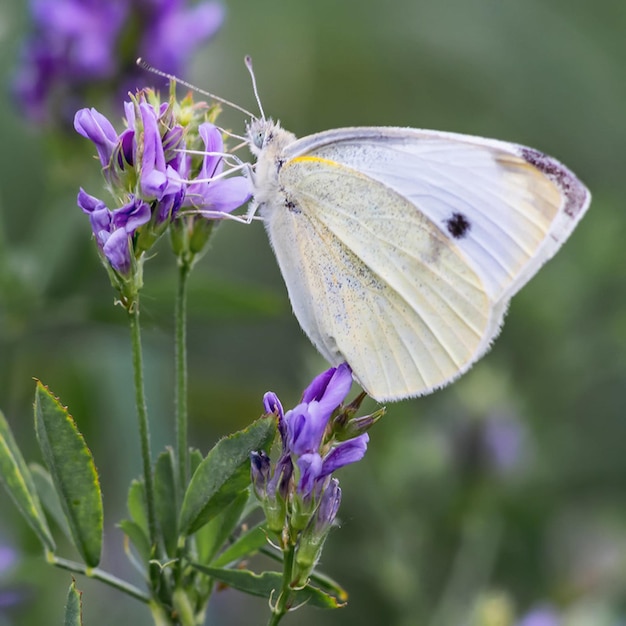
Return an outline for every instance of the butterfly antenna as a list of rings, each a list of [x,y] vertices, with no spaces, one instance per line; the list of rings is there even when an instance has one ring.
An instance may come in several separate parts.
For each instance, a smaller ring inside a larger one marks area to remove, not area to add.
[[[245,64],[250,74],[253,88],[254,95],[256,99],[259,110],[261,114],[261,118],[265,121],[265,116],[264,112],[259,95],[251,57],[248,55],[246,55],[245,60]]]
[[[145,70],[157,75],[175,82],[191,89],[196,92],[208,97],[214,100],[241,112],[250,117],[255,119],[255,115],[244,108],[230,101],[215,95],[188,82],[179,78],[175,75],[164,72],[154,67],[145,61],[143,58],[139,57],[136,61],[137,65]],[[256,93],[256,86],[255,88],[255,95]]]

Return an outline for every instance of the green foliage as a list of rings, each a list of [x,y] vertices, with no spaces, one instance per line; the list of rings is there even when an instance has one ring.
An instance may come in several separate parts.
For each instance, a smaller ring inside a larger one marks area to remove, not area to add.
[[[210,521],[199,529],[195,534],[195,538],[199,562],[204,563],[210,563],[214,557],[235,530],[243,516],[244,509],[249,498],[249,494],[248,490],[244,490],[226,507]]]
[[[4,415],[0,412],[0,477],[17,508],[35,532],[45,547],[54,552],[55,543],[52,537],[41,507],[34,482],[29,470],[14,439]]]
[[[40,499],[45,509],[62,531],[68,540],[72,542],[71,532],[66,518],[56,489],[49,472],[39,464],[31,463],[29,467],[33,481]]]
[[[276,427],[274,417],[260,418],[246,429],[220,440],[194,472],[184,498],[179,523],[181,533],[188,535],[199,529],[240,495],[250,485],[250,476],[249,455],[252,450],[266,449],[274,439]]]
[[[93,568],[99,564],[102,545],[103,519],[102,498],[97,474],[92,456],[68,411],[38,380],[35,398],[35,428],[42,453],[58,495],[76,547],[87,565]]]
[[[275,572],[265,572],[261,574],[256,574],[248,570],[238,569],[227,569],[210,567],[194,564],[197,569],[230,586],[241,591],[269,599],[275,597],[282,584],[282,575]],[[311,607],[330,609],[340,608],[344,606],[345,602],[340,602],[338,598],[332,596],[311,585],[307,585],[303,588],[292,592],[292,606],[308,603]]]
[[[177,520],[177,506],[179,501],[175,481],[175,462],[173,450],[168,447],[158,458],[155,465],[154,475],[155,495],[155,506],[158,526],[164,543],[166,554],[175,555],[178,537]]]
[[[82,592],[77,589],[73,579],[68,592],[67,598],[65,616],[64,626],[83,626],[82,613]]]

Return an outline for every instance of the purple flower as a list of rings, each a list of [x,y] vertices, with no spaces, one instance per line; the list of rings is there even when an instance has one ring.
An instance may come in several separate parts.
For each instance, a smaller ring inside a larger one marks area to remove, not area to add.
[[[286,413],[285,418],[287,429],[288,444],[291,452],[297,455],[314,451],[320,448],[325,430],[333,411],[337,409],[348,393],[352,382],[351,369],[344,363],[337,368],[332,368],[315,378],[305,391],[301,403]]]
[[[343,466],[359,461],[365,454],[369,438],[366,433],[338,442],[328,430],[329,421],[335,410],[339,408],[349,392],[352,381],[351,370],[345,362],[336,368],[332,368],[317,376],[305,390],[300,404],[283,414],[282,404],[274,393],[269,392],[264,395],[264,406],[267,413],[275,413],[278,418],[278,427],[282,442],[282,452],[270,484],[277,481],[278,471],[291,477],[293,468],[297,468],[297,483],[295,487],[298,496],[310,502],[317,499],[332,473]]]
[[[260,451],[252,451],[250,454],[252,478],[252,483],[258,497],[261,499],[265,497],[267,493],[267,485],[271,474],[270,460],[269,456],[262,450]]]
[[[263,402],[266,413],[276,415],[282,443],[282,450],[271,477],[271,465],[267,456],[255,453],[251,454],[252,468],[252,482],[265,514],[267,530],[278,535],[281,547],[291,544],[296,550],[291,575],[290,586],[296,590],[305,586],[319,558],[326,538],[335,520],[341,501],[341,491],[338,480],[331,475],[335,471],[364,457],[370,436],[360,428],[361,422],[353,429],[351,422],[364,397],[360,396],[347,406],[343,405],[352,383],[352,374],[348,365],[344,363],[320,374],[306,388],[298,405],[285,413],[276,394],[269,392],[264,395]],[[372,418],[368,423],[373,424],[376,420]]]
[[[222,24],[224,16],[224,7],[216,2],[204,2],[185,9],[183,0],[140,0],[142,12],[147,16],[144,33],[139,49],[139,55],[147,59],[151,64],[168,73],[180,74],[196,47],[213,36]]]
[[[337,479],[332,479],[320,498],[320,502],[314,518],[314,533],[319,536],[328,532],[334,522],[340,505],[342,493]]]
[[[166,72],[181,74],[195,49],[215,34],[223,22],[224,9],[219,2],[205,1],[189,7],[184,0],[31,0],[32,32],[23,45],[20,64],[13,83],[13,91],[21,107],[31,119],[40,121],[60,116],[64,120],[72,103],[82,101],[85,93],[100,86],[102,92],[124,93],[146,85],[147,75],[135,66],[135,60],[139,55]]]
[[[130,272],[132,264],[130,239],[138,228],[149,221],[151,217],[150,207],[146,202],[133,197],[127,204],[111,212],[102,201],[88,194],[81,188],[77,198],[77,202],[85,214],[89,215],[92,228],[97,243],[101,251],[112,267],[122,275],[126,275]]]
[[[113,126],[108,119],[93,108],[89,109],[84,108],[77,112],[74,121],[74,128],[78,133],[94,142],[103,168],[108,167],[112,155],[118,144],[118,136]]]
[[[223,158],[217,154],[225,152],[221,133],[213,124],[204,123],[199,126],[198,131],[204,143],[206,154],[196,181],[192,182],[188,187],[184,204],[192,207],[201,211],[228,213],[239,207],[250,198],[252,190],[248,179],[241,176],[212,180],[217,175],[221,174],[223,167]]]
[[[110,265],[124,276],[131,269],[133,256],[138,259],[143,251],[148,250],[178,216],[182,207],[195,207],[190,220],[179,225],[178,232],[188,229],[191,234],[181,240],[193,243],[192,257],[202,250],[199,241],[208,229],[194,222],[204,220],[196,213],[206,211],[206,218],[216,218],[239,207],[250,198],[250,182],[243,176],[213,179],[222,172],[223,143],[220,131],[212,124],[202,122],[205,108],[195,107],[189,99],[181,113],[187,120],[185,127],[177,122],[173,112],[180,109],[173,101],[161,103],[152,91],[146,89],[124,105],[127,128],[118,135],[110,121],[95,109],[81,109],[76,113],[74,124],[77,132],[94,143],[100,159],[105,179],[120,208],[110,212],[104,202],[80,190],[78,204],[89,216],[98,245]],[[192,169],[192,157],[186,150],[186,140],[196,144],[204,143],[207,153]],[[149,226],[140,230],[139,236],[134,237],[136,230],[149,222]],[[199,239],[192,234],[198,230],[201,235]]]

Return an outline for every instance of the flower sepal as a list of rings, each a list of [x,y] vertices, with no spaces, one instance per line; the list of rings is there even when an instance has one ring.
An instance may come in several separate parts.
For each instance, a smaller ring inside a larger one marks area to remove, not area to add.
[[[321,496],[317,507],[307,526],[301,534],[299,540],[295,560],[292,583],[293,588],[301,588],[307,584],[309,578],[321,555],[325,541],[335,521],[341,500],[341,490],[337,479],[333,478],[324,490]]]
[[[371,414],[354,418],[354,414],[359,407],[352,409],[352,403],[347,406],[332,420],[331,427],[334,439],[339,442],[346,441],[357,437],[367,432],[386,412],[386,408],[382,407]]]

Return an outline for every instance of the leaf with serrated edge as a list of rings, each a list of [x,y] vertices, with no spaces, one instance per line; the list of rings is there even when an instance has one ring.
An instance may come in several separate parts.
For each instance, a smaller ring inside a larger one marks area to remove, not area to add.
[[[267,598],[276,597],[282,585],[282,575],[276,572],[265,572],[258,574],[248,570],[206,567],[192,562],[192,566],[215,579],[229,586],[249,594]],[[292,601],[293,605],[307,604],[311,607],[333,609],[344,607],[346,602],[341,602],[336,598],[310,585],[306,585],[303,589],[292,591],[293,596]]]
[[[55,544],[40,504],[32,477],[11,432],[4,415],[0,411],[0,481],[3,482],[11,498],[20,512],[34,531],[44,546],[51,551],[55,551]]]
[[[35,400],[35,425],[38,442],[60,500],[77,549],[88,566],[95,567],[99,563],[102,544],[103,516],[102,499],[98,477],[92,455],[69,413],[41,382],[37,381]]]
[[[268,448],[274,438],[276,429],[274,417],[266,417],[256,421],[248,428],[220,440],[203,461],[193,475],[183,501],[178,531],[184,534],[192,534],[232,502],[250,483],[249,452]]]
[[[69,589],[66,602],[64,626],[82,626],[82,592],[76,589],[75,582],[73,578]]]

